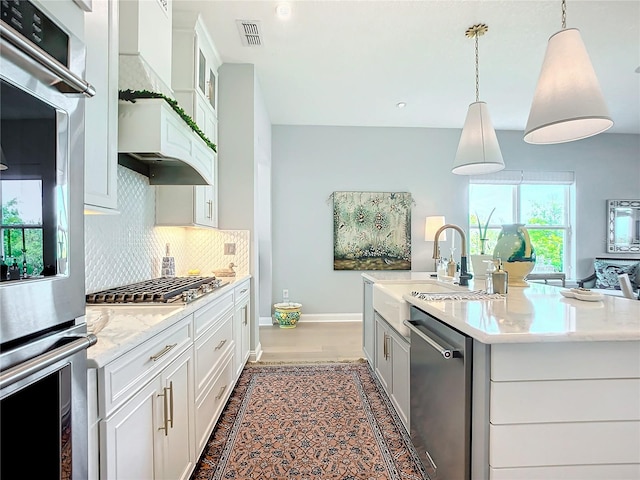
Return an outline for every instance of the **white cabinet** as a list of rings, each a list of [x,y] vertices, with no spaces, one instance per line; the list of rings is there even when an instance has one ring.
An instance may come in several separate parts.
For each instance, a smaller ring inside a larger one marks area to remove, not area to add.
[[[187,316],[104,366],[97,370],[99,426],[100,444],[99,449],[100,475],[101,479],[187,479],[196,462],[194,427],[194,368],[192,336],[192,316]]]
[[[193,186],[156,186],[156,225],[163,226],[191,226],[215,228],[218,226],[218,220],[217,155],[214,154],[214,179],[215,185]]]
[[[201,19],[195,12],[175,12],[173,22],[173,50],[172,87],[177,101],[211,141],[217,145],[217,123],[218,69],[221,63],[213,43]]]
[[[410,346],[408,341],[394,330],[379,314],[375,313],[375,372],[378,377],[404,425],[407,430],[409,429],[410,387],[409,377],[410,359]]]
[[[193,381],[192,350],[189,348],[167,366],[111,416],[101,421],[101,477],[123,479],[185,479],[189,477],[196,460],[193,442]]]
[[[194,313],[195,349],[195,404],[196,428],[195,437],[197,457],[202,452],[226,401],[231,393],[234,380],[232,368],[232,357],[234,352],[233,327],[234,313],[233,292],[229,291],[220,297],[199,309]]]
[[[85,14],[86,70],[86,80],[95,87],[96,95],[85,101],[85,194],[84,201],[86,210],[107,213],[117,213],[118,113],[118,2],[114,0],[92,0],[92,12]]]
[[[234,324],[235,354],[234,357],[234,375],[239,376],[243,369],[249,357],[250,351],[250,314],[249,310],[250,298],[250,281],[246,280],[234,288],[235,303]]]
[[[374,368],[375,348],[375,323],[373,303],[373,282],[367,280],[363,280],[363,350],[365,356],[372,368]]]
[[[184,110],[195,122],[209,140],[217,145],[217,74],[220,61],[210,38],[199,16],[192,12],[174,12],[172,52],[173,56],[172,73],[172,86],[176,100]],[[218,228],[218,187],[217,154],[213,154],[213,185],[195,186],[157,186],[156,191],[156,225],[191,226]]]

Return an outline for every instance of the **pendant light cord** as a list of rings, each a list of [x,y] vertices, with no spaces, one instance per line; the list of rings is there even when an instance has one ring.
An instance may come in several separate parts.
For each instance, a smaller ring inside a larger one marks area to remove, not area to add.
[[[479,100],[479,59],[478,38],[478,34],[476,34],[475,37],[475,67],[476,85],[475,83],[476,91],[476,102],[480,101]]]
[[[562,28],[563,30],[566,29],[566,0],[562,0]]]

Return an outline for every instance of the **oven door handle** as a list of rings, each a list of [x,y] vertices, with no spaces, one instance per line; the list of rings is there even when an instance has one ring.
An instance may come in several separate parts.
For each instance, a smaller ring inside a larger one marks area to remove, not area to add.
[[[0,22],[0,36],[9,42],[23,54],[35,61],[45,68],[51,74],[62,81],[67,88],[63,90],[58,86],[57,88],[64,93],[81,93],[88,97],[93,97],[96,93],[94,87],[45,53],[26,40],[12,29],[2,22]]]
[[[441,345],[435,340],[417,328],[412,320],[404,320],[403,323],[406,326],[414,333],[427,343],[437,351],[443,356],[446,361],[455,357],[460,357],[462,356],[460,351],[455,349],[446,348]]]
[[[75,339],[69,343],[31,359],[4,371],[0,375],[0,391],[11,385],[80,351],[84,350],[97,343],[97,337],[91,333],[85,336],[75,337],[67,337]]]

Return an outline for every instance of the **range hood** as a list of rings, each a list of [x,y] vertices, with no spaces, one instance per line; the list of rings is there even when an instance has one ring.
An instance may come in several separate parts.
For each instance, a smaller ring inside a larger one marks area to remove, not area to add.
[[[147,176],[151,185],[213,185],[213,158],[215,154],[203,140],[192,131],[189,127],[164,99],[156,99],[136,99],[135,103],[124,101],[119,101],[118,147],[120,164]]]

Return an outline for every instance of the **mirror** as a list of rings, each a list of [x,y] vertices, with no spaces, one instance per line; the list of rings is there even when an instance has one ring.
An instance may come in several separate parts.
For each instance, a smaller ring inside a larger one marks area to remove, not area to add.
[[[640,200],[608,200],[608,224],[607,251],[611,253],[640,253]]]

